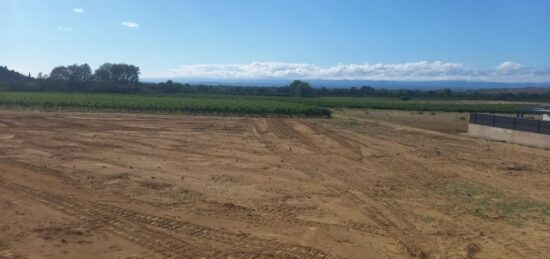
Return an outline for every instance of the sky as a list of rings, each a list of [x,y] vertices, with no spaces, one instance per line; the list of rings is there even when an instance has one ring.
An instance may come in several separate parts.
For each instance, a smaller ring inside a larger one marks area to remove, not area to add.
[[[0,0],[0,64],[24,73],[49,73],[54,66],[87,63],[94,68],[105,62],[134,64],[141,68],[142,78],[284,79],[350,79],[373,80],[457,80],[511,82],[550,82],[550,0],[381,0],[377,1],[333,0],[143,0]]]

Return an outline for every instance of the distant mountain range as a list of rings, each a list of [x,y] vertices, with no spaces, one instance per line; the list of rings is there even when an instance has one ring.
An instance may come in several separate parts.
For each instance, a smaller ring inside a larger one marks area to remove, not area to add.
[[[318,80],[314,79],[305,81],[314,87],[339,88],[346,88],[368,86],[380,89],[419,89],[423,90],[449,88],[454,89],[484,89],[507,88],[550,88],[550,82],[538,83],[527,82],[521,83],[484,82],[478,81],[391,81],[369,80]],[[248,86],[285,86],[291,83],[293,79],[233,79],[223,80],[203,79],[197,78],[193,79],[185,78],[176,78],[171,80],[181,83],[213,85]],[[161,78],[144,78],[140,81],[149,82],[160,82],[168,80]]]
[[[550,82],[538,83],[529,82],[519,83],[486,82],[476,81],[392,81],[370,80],[334,80],[304,79],[314,87],[339,88],[345,88],[369,86],[379,89],[418,89],[422,90],[439,89],[447,88],[468,90],[479,89],[505,89],[528,88],[539,88],[550,89]],[[234,79],[220,80],[196,78],[174,78],[174,82],[194,84],[230,86],[256,86],[263,87],[274,86],[278,87],[288,85],[294,80],[290,79]],[[4,66],[0,66],[0,83],[8,84],[19,81],[23,81],[31,79],[30,77],[23,75]],[[154,83],[167,81],[167,78],[143,78],[139,81]]]

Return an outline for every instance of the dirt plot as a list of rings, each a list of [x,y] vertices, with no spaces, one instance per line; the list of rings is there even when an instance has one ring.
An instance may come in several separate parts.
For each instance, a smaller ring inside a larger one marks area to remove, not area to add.
[[[546,258],[550,251],[550,151],[502,143],[479,140],[462,135],[442,133],[370,121],[368,117],[335,119],[245,118],[78,113],[55,113],[24,111],[0,111],[0,258],[264,258]]]

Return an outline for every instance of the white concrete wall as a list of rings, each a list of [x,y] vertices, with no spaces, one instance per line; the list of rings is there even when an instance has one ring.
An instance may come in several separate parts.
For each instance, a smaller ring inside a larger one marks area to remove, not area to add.
[[[522,144],[525,145],[543,148],[550,149],[550,135],[541,134],[519,131],[506,129],[487,126],[474,124],[469,124],[468,133],[473,136],[489,139],[503,141],[510,143]]]

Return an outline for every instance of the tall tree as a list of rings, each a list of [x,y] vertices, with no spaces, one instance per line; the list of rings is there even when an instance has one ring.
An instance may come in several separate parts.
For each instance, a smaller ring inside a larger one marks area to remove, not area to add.
[[[60,66],[56,67],[51,71],[49,79],[54,80],[64,81],[68,81],[70,76],[69,71],[66,66]]]
[[[123,64],[114,64],[112,67],[112,73],[114,81],[118,83],[126,84],[137,83],[139,80],[139,73],[140,75],[139,67],[131,65]]]
[[[94,76],[98,81],[108,82],[112,82],[120,84],[134,84],[139,82],[139,77],[140,71],[139,67],[133,65],[121,64],[116,64],[106,63],[102,65],[95,71]]]
[[[301,81],[302,80],[295,80],[289,85],[290,95],[290,96],[299,97],[309,97],[313,96],[313,90],[309,83]]]
[[[112,75],[111,71],[112,65],[111,63],[105,63],[95,70],[94,75],[95,80],[103,82],[108,82],[112,81]]]
[[[74,64],[75,65],[68,66],[67,69],[69,72],[69,81],[77,83],[85,83],[92,80],[92,74],[90,66],[88,64],[84,64],[80,65]]]

